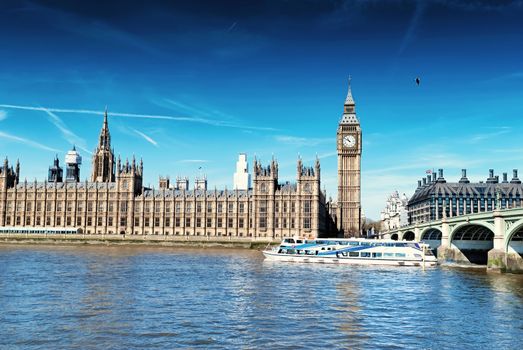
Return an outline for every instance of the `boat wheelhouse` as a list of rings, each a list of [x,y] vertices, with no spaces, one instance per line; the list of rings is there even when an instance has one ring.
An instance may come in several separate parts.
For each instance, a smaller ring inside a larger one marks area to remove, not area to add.
[[[430,249],[428,245],[422,242],[383,240],[358,239],[354,238],[348,239],[322,239],[310,240],[290,238],[284,238],[279,246],[263,252],[266,259],[271,260],[299,262],[346,264],[377,265],[416,266],[433,266],[437,265],[437,260]]]

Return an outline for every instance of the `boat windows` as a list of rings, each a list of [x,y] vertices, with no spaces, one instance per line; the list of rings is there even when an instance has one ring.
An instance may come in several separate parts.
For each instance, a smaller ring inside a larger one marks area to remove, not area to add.
[[[404,253],[395,253],[395,257],[399,257],[404,258],[406,257],[406,254]]]
[[[394,257],[394,253],[383,253],[383,256],[386,257]]]
[[[423,257],[419,254],[416,254],[415,252],[414,257],[417,258],[421,258]]]
[[[371,253],[369,252],[361,252],[360,255],[362,257],[370,257],[371,255]]]
[[[286,253],[289,254],[295,254],[296,252],[296,250],[294,249],[288,249]]]
[[[375,252],[377,253],[372,253],[372,257],[375,258],[380,258],[382,257],[382,253],[380,252]]]
[[[349,257],[359,257],[359,252],[349,252]]]

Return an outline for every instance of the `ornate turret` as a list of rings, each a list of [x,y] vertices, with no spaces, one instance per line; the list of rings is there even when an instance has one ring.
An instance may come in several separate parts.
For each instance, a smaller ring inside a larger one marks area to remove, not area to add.
[[[303,163],[301,157],[302,156],[298,156],[297,165],[297,177],[298,179],[301,175],[303,170]]]
[[[315,168],[315,172],[316,176],[318,176],[319,178],[321,169],[319,157],[316,154]]]
[[[13,166],[9,167],[9,163],[7,157],[4,160],[3,167],[0,167],[0,191],[4,191],[4,195],[6,189],[14,187],[19,182],[20,168],[19,162],[17,160],[16,171]]]
[[[115,182],[115,170],[114,153],[111,147],[110,140],[110,134],[108,124],[107,108],[105,109],[103,125],[100,133],[98,146],[97,147],[93,154],[92,174],[91,179],[94,182]]]
[[[63,170],[59,165],[59,160],[57,155],[53,161],[53,165],[49,167],[48,176],[48,181],[51,182],[57,183],[59,182],[63,182]]]

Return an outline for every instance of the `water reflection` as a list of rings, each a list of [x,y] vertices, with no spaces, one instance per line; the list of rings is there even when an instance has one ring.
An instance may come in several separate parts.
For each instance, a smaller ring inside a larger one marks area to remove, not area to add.
[[[121,247],[80,247],[0,246],[0,348],[18,349],[63,348],[81,349],[110,348],[311,348],[446,348],[452,343],[464,348],[517,348],[523,340],[523,276],[488,274],[482,271],[448,269],[376,268],[265,262],[259,252],[243,250],[210,250],[167,248]]]
[[[337,299],[338,305],[334,308],[341,312],[339,329],[346,335],[346,342],[349,342],[352,347],[358,347],[364,344],[368,338],[364,332],[362,332],[361,312],[361,308],[358,304],[360,303],[360,296],[361,292],[359,286],[358,279],[339,281],[336,285],[336,289],[338,297]]]

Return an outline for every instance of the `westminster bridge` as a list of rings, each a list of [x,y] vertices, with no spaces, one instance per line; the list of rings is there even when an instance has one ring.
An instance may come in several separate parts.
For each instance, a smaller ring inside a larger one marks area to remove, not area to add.
[[[523,208],[515,208],[511,209],[498,209],[493,211],[470,214],[452,217],[445,217],[439,220],[425,222],[393,229],[381,235],[385,238],[410,241],[411,240],[424,241],[434,250],[440,262],[449,262],[471,264],[486,264],[489,270],[508,272],[516,272],[523,273]]]

